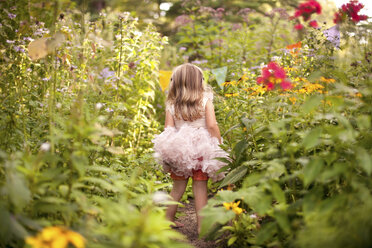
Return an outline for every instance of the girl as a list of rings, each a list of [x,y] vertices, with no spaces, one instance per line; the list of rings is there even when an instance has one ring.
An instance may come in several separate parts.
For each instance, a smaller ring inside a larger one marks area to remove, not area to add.
[[[200,68],[194,65],[188,63],[179,66],[174,69],[171,79],[169,91],[166,102],[166,107],[165,130],[153,139],[155,153],[154,155],[158,162],[162,164],[165,171],[170,173],[173,180],[173,187],[170,194],[174,201],[180,200],[186,188],[189,176],[193,178],[193,188],[197,218],[198,232],[200,232],[200,228],[201,218],[198,212],[207,204],[207,182],[209,177],[214,181],[220,180],[224,177],[224,173],[215,173],[226,164],[214,159],[217,157],[227,157],[227,153],[219,147],[221,140],[220,132],[215,118],[214,107],[212,103],[213,95],[211,88],[203,85],[203,74]],[[166,217],[173,223],[178,205],[169,205],[166,212]],[[181,223],[174,222],[177,228],[183,226]]]

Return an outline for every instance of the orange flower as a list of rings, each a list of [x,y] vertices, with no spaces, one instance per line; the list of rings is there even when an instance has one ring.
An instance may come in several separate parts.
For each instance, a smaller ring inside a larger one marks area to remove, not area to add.
[[[302,44],[300,40],[299,42],[294,44],[288,45],[285,47],[290,50],[294,49],[298,48],[296,49],[300,49],[302,46]]]

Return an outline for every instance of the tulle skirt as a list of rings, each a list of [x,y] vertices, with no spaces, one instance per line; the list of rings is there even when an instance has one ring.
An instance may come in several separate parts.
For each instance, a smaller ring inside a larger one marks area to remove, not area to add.
[[[196,128],[187,125],[183,125],[178,130],[174,127],[167,127],[163,132],[156,136],[152,141],[154,144],[154,156],[158,163],[162,164],[165,172],[173,172],[175,175],[189,177],[193,175],[192,170],[201,170],[208,175],[208,177],[215,181],[221,180],[225,175],[223,172],[215,173],[227,164],[214,158],[221,157],[228,158],[228,153],[219,147],[219,143],[217,137],[212,137],[204,127]]]

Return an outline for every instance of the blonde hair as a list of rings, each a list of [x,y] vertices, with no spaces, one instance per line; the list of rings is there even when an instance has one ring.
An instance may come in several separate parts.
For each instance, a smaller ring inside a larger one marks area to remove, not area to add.
[[[211,88],[203,85],[203,75],[202,70],[198,67],[190,63],[186,63],[179,66],[174,69],[171,79],[169,92],[167,98],[167,103],[174,105],[174,110],[175,118],[179,119],[183,119],[185,121],[193,121],[201,117],[203,93],[206,91],[211,91]]]

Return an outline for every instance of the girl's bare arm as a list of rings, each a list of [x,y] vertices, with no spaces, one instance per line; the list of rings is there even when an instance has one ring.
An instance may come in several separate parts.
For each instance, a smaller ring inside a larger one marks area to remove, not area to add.
[[[213,103],[210,101],[212,100],[208,100],[206,104],[205,115],[206,121],[206,125],[208,130],[212,137],[216,137],[219,141],[220,145],[221,143],[221,137],[219,128],[216,120]]]
[[[166,111],[165,124],[165,128],[168,127],[173,127],[175,126],[173,118],[169,111]]]

